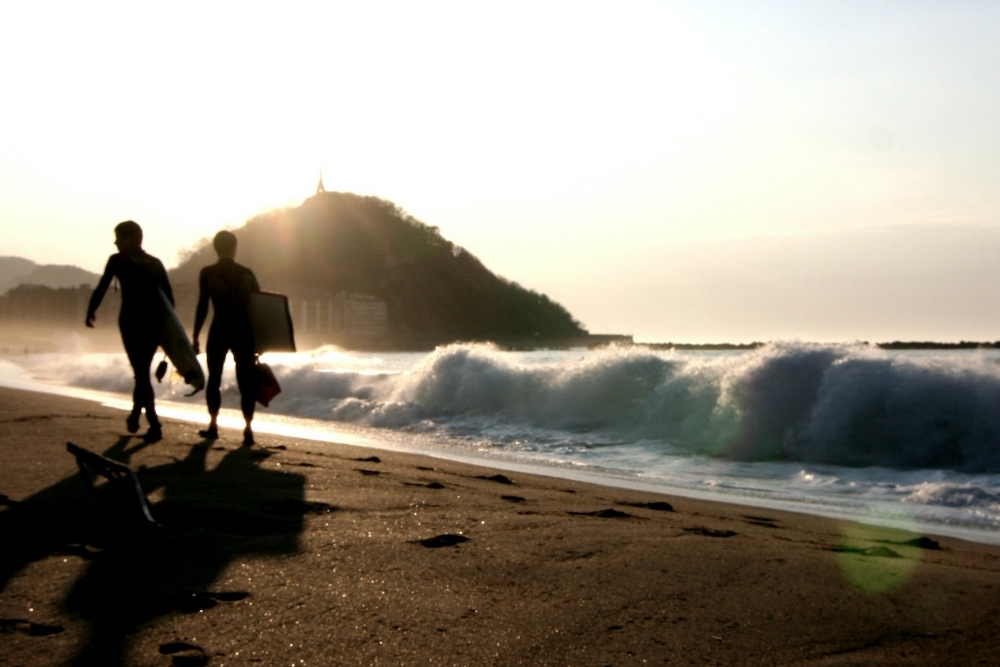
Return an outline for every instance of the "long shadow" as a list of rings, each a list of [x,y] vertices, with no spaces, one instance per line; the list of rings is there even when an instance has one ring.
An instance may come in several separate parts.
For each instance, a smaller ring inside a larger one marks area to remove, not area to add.
[[[79,475],[64,480],[0,514],[0,534],[12,536],[15,549],[0,560],[0,590],[9,577],[31,562],[59,552],[78,554],[89,560],[89,566],[63,602],[67,611],[88,625],[87,639],[72,665],[125,664],[131,634],[154,619],[167,614],[200,612],[224,600],[236,600],[251,593],[247,591],[214,591],[209,588],[234,558],[247,555],[277,555],[297,552],[307,506],[304,500],[304,476],[260,467],[266,452],[245,447],[229,451],[215,468],[207,470],[207,458],[214,441],[197,442],[183,460],[135,471],[146,495],[161,489],[163,499],[152,507],[161,529],[134,521],[134,513],[119,515],[89,499],[87,487]],[[102,454],[124,463],[144,445],[128,449],[131,438],[121,438]],[[39,517],[47,528],[39,533]]]
[[[70,554],[88,558],[94,554],[93,547],[102,547],[104,542],[100,522],[94,514],[94,497],[80,474],[64,479],[19,502],[7,501],[8,507],[0,515],[0,534],[3,538],[3,546],[0,550],[0,591],[4,590],[9,579],[29,564],[55,554]],[[126,435],[118,440],[108,451],[123,451],[132,438]]]
[[[192,613],[212,606],[221,596],[245,593],[240,591],[213,592],[207,589],[235,557],[249,554],[274,555],[297,552],[305,508],[303,475],[261,468],[259,464],[262,452],[248,448],[232,449],[213,470],[207,470],[206,458],[213,441],[204,441],[193,446],[185,460],[138,471],[139,481],[148,492],[163,488],[164,499],[153,508],[155,517],[168,528],[136,539],[121,539],[97,557],[66,599],[67,609],[88,620],[91,630],[90,640],[77,657],[76,665],[123,664],[129,634],[158,616],[175,612]]]

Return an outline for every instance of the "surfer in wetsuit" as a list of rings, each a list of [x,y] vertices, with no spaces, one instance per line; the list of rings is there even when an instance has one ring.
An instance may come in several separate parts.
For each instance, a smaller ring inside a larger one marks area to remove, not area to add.
[[[117,278],[121,289],[121,307],[118,321],[124,348],[134,373],[133,408],[126,421],[128,432],[133,433],[138,431],[141,412],[145,410],[150,429],[142,436],[148,443],[162,440],[161,425],[155,410],[154,395],[150,377],[150,367],[156,351],[162,340],[165,327],[160,289],[173,306],[174,299],[165,269],[160,260],[142,250],[143,231],[136,222],[129,220],[115,226],[115,244],[120,251],[110,257],[103,274],[90,300],[85,323],[87,327],[93,327],[97,310],[113,278]]]
[[[217,263],[203,268],[199,277],[199,294],[193,334],[194,352],[199,353],[199,334],[207,316],[209,300],[212,304],[214,316],[209,331],[206,348],[208,375],[206,390],[206,400],[211,421],[206,429],[199,431],[200,436],[210,439],[218,439],[217,418],[221,405],[221,377],[227,353],[231,350],[235,361],[237,383],[240,391],[242,412],[245,420],[243,445],[254,445],[251,423],[254,415],[256,395],[259,384],[255,361],[255,349],[248,308],[250,294],[260,289],[256,277],[250,269],[235,262],[237,239],[230,231],[219,231],[212,242],[219,259]]]

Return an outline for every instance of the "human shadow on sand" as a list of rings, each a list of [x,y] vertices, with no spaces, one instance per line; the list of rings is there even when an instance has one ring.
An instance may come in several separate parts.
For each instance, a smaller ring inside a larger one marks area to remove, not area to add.
[[[67,477],[21,501],[5,499],[6,508],[0,515],[0,533],[3,537],[3,547],[0,551],[0,591],[4,590],[8,581],[26,566],[52,555],[71,555],[89,560],[105,542],[103,534],[107,527],[94,512],[94,498],[89,492],[81,474]],[[126,436],[119,439],[110,449],[123,449],[132,438]]]
[[[234,559],[246,555],[273,556],[298,552],[304,515],[312,510],[304,500],[305,477],[260,466],[267,453],[246,446],[228,451],[212,469],[208,469],[209,453],[215,441],[206,440],[193,445],[184,459],[134,471],[146,495],[157,493],[163,498],[150,506],[159,526],[137,520],[134,513],[120,511],[94,497],[81,474],[73,476],[4,511],[0,518],[0,529],[15,549],[0,559],[0,590],[9,577],[30,563],[56,553],[74,553],[90,563],[63,603],[72,624],[86,624],[86,639],[71,665],[126,664],[131,635],[158,617],[176,613],[193,613],[250,596],[252,591],[211,590],[212,585]],[[129,449],[130,438],[121,438],[102,455],[125,464],[142,445]]]

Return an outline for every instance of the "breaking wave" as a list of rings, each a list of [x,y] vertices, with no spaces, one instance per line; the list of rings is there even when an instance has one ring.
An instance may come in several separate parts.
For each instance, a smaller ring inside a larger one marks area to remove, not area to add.
[[[709,354],[653,351],[639,347],[560,352],[510,353],[483,345],[452,345],[427,354],[350,356],[330,349],[267,358],[285,390],[271,404],[270,412],[408,431],[438,432],[448,436],[489,441],[492,446],[533,449],[552,447],[599,448],[633,442],[675,456],[698,455],[741,461],[791,461],[856,467],[929,468],[979,473],[1000,471],[1000,360],[993,351],[934,354],[888,352],[864,345],[841,346],[778,342],[750,352]],[[57,376],[76,386],[127,393],[132,383],[123,355],[89,355],[81,357],[41,357],[30,362],[38,374]],[[180,400],[184,387],[176,384],[160,391]]]

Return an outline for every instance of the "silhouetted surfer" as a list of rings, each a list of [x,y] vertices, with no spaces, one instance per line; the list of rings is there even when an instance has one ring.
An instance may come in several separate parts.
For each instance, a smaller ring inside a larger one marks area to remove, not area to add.
[[[110,257],[103,274],[90,300],[86,318],[86,327],[93,327],[96,312],[113,278],[117,278],[121,289],[121,307],[119,317],[119,326],[125,350],[134,373],[133,408],[127,419],[128,432],[134,433],[138,430],[140,415],[145,410],[150,429],[143,436],[149,443],[162,439],[161,425],[155,411],[153,388],[150,379],[150,365],[164,334],[164,322],[162,300],[158,292],[162,290],[172,305],[174,301],[166,271],[160,260],[146,253],[141,246],[143,238],[142,228],[130,219],[115,226],[115,244],[120,251]]]
[[[221,231],[214,237],[213,244],[219,259],[218,263],[202,268],[199,279],[199,294],[193,334],[194,351],[199,352],[199,335],[207,314],[210,299],[214,312],[206,347],[208,374],[206,398],[210,419],[208,427],[198,433],[204,438],[218,438],[217,418],[221,403],[221,377],[227,353],[231,350],[235,361],[237,382],[241,397],[241,406],[245,422],[244,445],[255,444],[251,426],[259,384],[255,361],[255,350],[251,324],[247,310],[250,294],[260,288],[252,270],[235,262],[237,239],[231,232]]]

